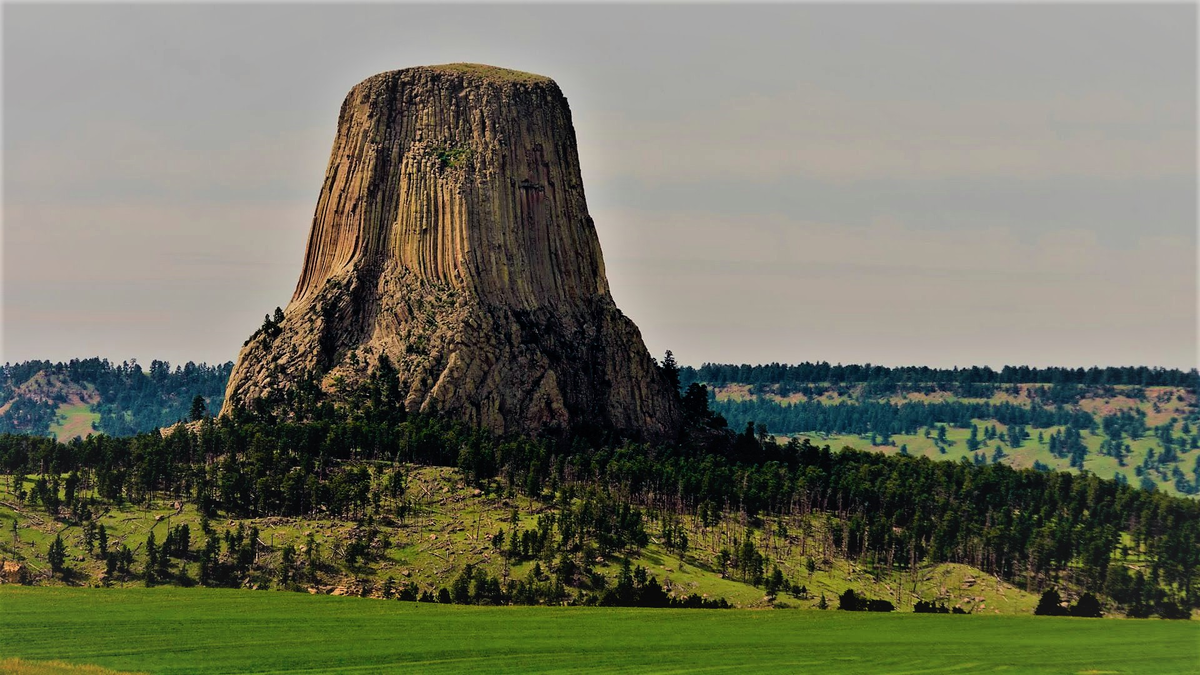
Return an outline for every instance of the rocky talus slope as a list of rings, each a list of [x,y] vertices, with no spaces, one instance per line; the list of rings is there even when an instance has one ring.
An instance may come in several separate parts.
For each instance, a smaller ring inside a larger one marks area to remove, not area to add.
[[[256,333],[242,350],[227,389],[226,409],[287,388],[306,373],[317,373],[326,388],[361,379],[385,353],[397,368],[409,410],[436,410],[502,433],[597,426],[651,439],[674,435],[681,419],[676,400],[646,349],[636,326],[616,308],[608,288],[598,237],[586,206],[570,109],[552,79],[469,63],[389,71],[369,78],[351,89],[341,108],[337,134],[316,209],[300,279],[278,329]]]

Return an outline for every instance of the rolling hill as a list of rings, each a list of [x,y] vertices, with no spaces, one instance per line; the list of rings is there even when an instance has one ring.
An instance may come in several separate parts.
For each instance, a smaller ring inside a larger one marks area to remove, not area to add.
[[[738,430],[749,424],[763,425],[767,432],[782,438],[810,438],[814,443],[977,464],[1001,463],[1018,468],[1088,472],[1147,489],[1192,496],[1200,494],[1200,416],[1194,372],[1167,371],[1105,381],[1085,374],[1052,382],[1044,371],[1001,379],[998,374],[972,376],[969,370],[951,373],[886,370],[885,374],[855,371],[843,380],[798,381],[781,371],[760,367],[706,365],[699,369],[684,368],[680,375],[685,386],[694,382],[709,386],[710,406]],[[1145,380],[1151,384],[1135,384],[1123,380]]]
[[[168,362],[154,360],[147,372],[135,360],[112,365],[107,359],[90,358],[66,362],[30,361],[0,366],[0,433],[19,433],[53,437],[63,441],[99,432],[115,436],[126,436],[168,426],[189,416],[191,404],[196,396],[204,397],[208,410],[219,410],[233,363],[214,366],[190,363],[172,368]]]

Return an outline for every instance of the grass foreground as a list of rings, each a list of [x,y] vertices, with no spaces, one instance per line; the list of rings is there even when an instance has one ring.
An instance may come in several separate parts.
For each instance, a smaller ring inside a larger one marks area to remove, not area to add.
[[[719,671],[858,673],[1018,672],[1023,673],[1194,673],[1200,661],[1200,627],[1190,622],[1084,619],[1022,616],[878,614],[819,611],[664,610],[537,607],[481,607],[426,604],[280,592],[213,589],[96,589],[53,587],[0,587],[0,658],[87,664],[115,670],[154,673],[380,672]]]

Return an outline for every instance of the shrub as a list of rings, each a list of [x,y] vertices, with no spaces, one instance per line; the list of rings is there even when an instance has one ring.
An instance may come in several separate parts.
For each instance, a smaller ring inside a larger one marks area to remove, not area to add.
[[[1057,590],[1051,589],[1043,593],[1034,612],[1035,615],[1056,616],[1064,616],[1069,614],[1068,610],[1062,607],[1062,600],[1060,595]]]

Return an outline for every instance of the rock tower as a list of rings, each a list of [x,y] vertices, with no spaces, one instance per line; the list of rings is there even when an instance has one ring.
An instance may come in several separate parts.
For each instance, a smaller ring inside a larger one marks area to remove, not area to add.
[[[608,287],[598,237],[586,206],[570,109],[554,81],[532,74],[469,63],[394,70],[374,76],[352,88],[341,107],[336,138],[315,212],[299,283],[278,327],[256,333],[242,349],[228,385],[225,410],[283,390],[309,372],[321,375],[324,388],[362,378],[386,354],[398,371],[408,410],[437,411],[501,433],[592,427],[650,439],[671,437],[682,419],[676,398],[651,358],[635,325],[616,308]]]

